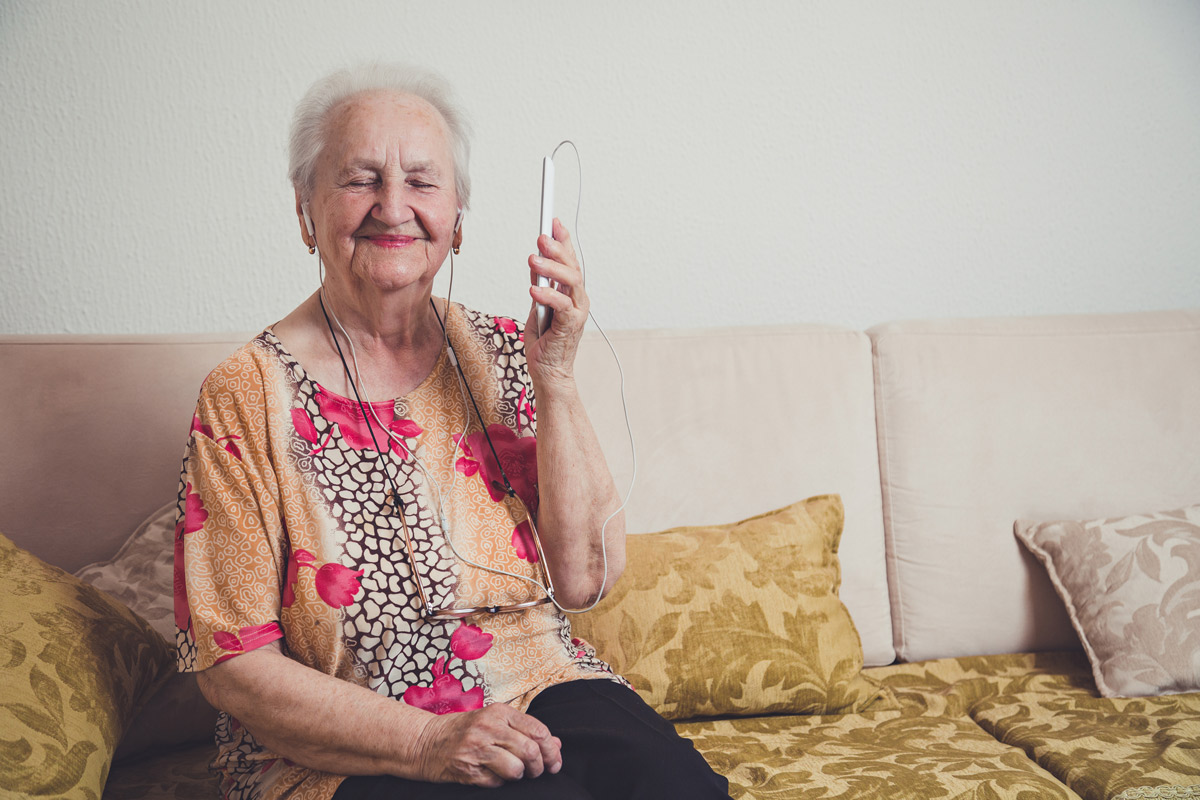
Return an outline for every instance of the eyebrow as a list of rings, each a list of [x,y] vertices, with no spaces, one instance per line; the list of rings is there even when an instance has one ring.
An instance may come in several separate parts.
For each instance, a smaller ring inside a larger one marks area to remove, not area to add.
[[[435,161],[415,161],[401,166],[405,173],[415,173],[438,176],[442,173]],[[379,164],[373,160],[358,159],[348,163],[339,173],[344,174],[358,170],[379,171]]]
[[[437,164],[432,161],[417,161],[402,166],[405,172],[410,173],[418,173],[436,176],[440,174],[440,170]]]

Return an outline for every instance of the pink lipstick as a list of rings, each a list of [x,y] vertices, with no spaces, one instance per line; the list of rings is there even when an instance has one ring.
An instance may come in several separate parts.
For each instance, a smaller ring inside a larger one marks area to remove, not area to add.
[[[376,235],[367,237],[371,242],[381,247],[398,248],[407,246],[414,242],[416,238],[409,236]]]

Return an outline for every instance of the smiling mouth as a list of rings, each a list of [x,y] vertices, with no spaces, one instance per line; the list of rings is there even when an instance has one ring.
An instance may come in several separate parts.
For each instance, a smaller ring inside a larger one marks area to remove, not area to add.
[[[416,241],[415,237],[410,236],[388,235],[374,235],[365,237],[365,238],[378,246],[394,248],[404,247],[409,245]]]

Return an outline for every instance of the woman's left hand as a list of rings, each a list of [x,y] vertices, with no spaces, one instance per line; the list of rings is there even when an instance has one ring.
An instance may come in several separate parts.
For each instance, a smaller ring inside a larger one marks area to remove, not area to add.
[[[529,371],[537,397],[536,452],[539,475],[537,525],[548,572],[553,576],[557,600],[569,608],[583,608],[608,591],[625,568],[624,517],[615,513],[621,504],[601,448],[574,379],[574,362],[588,315],[589,301],[569,232],[557,218],[552,225],[553,237],[542,235],[537,239],[539,253],[528,258],[533,282],[541,275],[557,283],[557,288],[531,286],[530,296],[553,311],[552,321],[544,334],[538,337],[536,307],[531,309],[525,329],[524,347]]]
[[[543,335],[538,336],[536,306],[532,307],[525,328],[525,352],[531,377],[536,384],[552,384],[574,381],[573,368],[578,345],[589,313],[589,301],[569,232],[556,217],[553,222],[553,238],[542,234],[537,241],[539,254],[530,255],[531,283],[530,293],[535,303],[541,303],[553,311],[551,323]],[[536,286],[538,276],[544,276],[557,283],[558,288]]]

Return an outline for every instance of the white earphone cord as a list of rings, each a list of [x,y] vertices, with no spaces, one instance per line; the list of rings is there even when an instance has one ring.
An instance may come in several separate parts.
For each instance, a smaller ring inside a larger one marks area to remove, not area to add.
[[[455,557],[465,564],[488,572],[518,579],[529,583],[545,592],[552,603],[563,613],[576,614],[593,610],[603,597],[608,574],[606,531],[609,523],[627,506],[636,482],[637,468],[636,446],[627,405],[623,367],[611,341],[589,309],[589,317],[600,333],[613,356],[618,369],[621,401],[631,453],[632,473],[629,486],[621,503],[603,522],[600,532],[601,555],[603,566],[603,573],[595,599],[590,605],[580,609],[569,609],[560,604],[551,589],[533,578],[479,563],[462,555],[454,543],[451,528],[445,514],[445,496],[439,483],[412,449],[393,431],[383,424],[374,408],[357,360],[352,339],[339,320],[331,304],[326,303],[331,316],[348,343],[355,374],[351,379],[358,383],[366,406],[382,430],[409,453],[422,473],[436,490],[440,524],[447,544]],[[450,253],[451,272],[445,305],[445,319],[443,323],[444,347],[454,366],[456,379],[466,416],[464,435],[455,440],[451,456],[451,465],[455,463],[465,432],[469,430],[471,421],[471,408],[467,401],[463,379],[450,343],[447,326],[453,282],[453,253]],[[575,218],[575,237],[583,282],[586,287],[586,270],[582,246],[579,234],[579,214],[582,196],[582,172],[578,149],[572,141],[564,140],[553,151],[551,159],[564,144],[570,144],[575,153],[580,177]],[[321,296],[325,299],[323,259],[318,250],[320,288]],[[453,499],[457,486],[458,470],[452,466],[453,474],[449,497]],[[520,380],[527,398],[533,396],[522,375]],[[543,564],[544,568],[549,576],[549,564]],[[481,429],[484,424],[481,418],[479,422]]]

